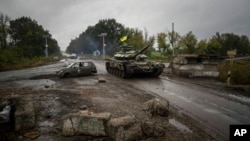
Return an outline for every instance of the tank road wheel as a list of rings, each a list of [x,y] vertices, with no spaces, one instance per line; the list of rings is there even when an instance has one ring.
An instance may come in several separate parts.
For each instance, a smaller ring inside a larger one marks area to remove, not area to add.
[[[163,68],[159,68],[155,70],[152,74],[153,77],[157,77],[163,72]]]
[[[109,74],[110,72],[110,63],[108,62],[107,61],[105,65],[106,66],[106,70]]]
[[[111,74],[114,74],[114,68],[111,68],[110,72],[111,70]]]
[[[116,76],[117,70],[115,67],[114,70],[113,74]]]
[[[118,76],[119,76],[119,69],[116,69],[115,71],[115,75]]]
[[[108,71],[108,73],[111,73],[111,68],[109,66]]]
[[[120,74],[121,78],[125,78],[126,75],[124,70],[121,70],[121,76]]]
[[[107,65],[106,69],[109,74],[110,72],[110,67],[108,66]]]
[[[120,77],[120,71],[121,70],[117,69],[117,76]]]

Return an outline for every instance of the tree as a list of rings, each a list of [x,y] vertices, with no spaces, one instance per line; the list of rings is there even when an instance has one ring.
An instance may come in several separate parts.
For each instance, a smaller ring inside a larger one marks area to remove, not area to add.
[[[180,38],[179,45],[183,53],[191,54],[195,53],[196,48],[197,40],[196,36],[191,32],[193,31],[188,32],[185,36],[184,35],[181,39]]]
[[[207,40],[200,40],[197,45],[197,47],[195,53],[200,54],[204,54],[205,52],[205,50],[207,46]]]
[[[204,51],[206,54],[215,54],[220,55],[220,51],[222,47],[219,41],[215,39],[210,39],[212,40],[209,40]]]
[[[102,51],[102,46],[103,42],[101,37],[97,36],[100,35],[102,33],[107,33],[107,37],[106,35],[105,40],[106,47],[105,47],[107,55],[108,54],[112,54],[115,50],[115,46],[118,46],[117,43],[119,41],[120,37],[126,34],[124,30],[124,26],[122,24],[118,23],[117,23],[115,19],[102,19],[104,20],[99,20],[99,21],[96,25],[92,26],[90,26],[84,31],[79,35],[79,37],[71,41],[75,43],[70,43],[66,50],[67,52],[71,53],[75,53],[79,54],[80,53],[91,54],[95,51],[97,50]]]
[[[4,13],[0,13],[0,49],[3,49],[7,47],[7,42],[8,30],[9,26],[8,24],[10,20],[10,16],[9,18],[8,16],[3,14]]]
[[[225,56],[227,55],[227,51],[232,50],[237,50],[237,54],[243,55],[250,54],[250,43],[248,37],[244,35],[240,36],[233,33],[227,33],[221,34],[217,32],[212,38],[212,40],[216,40],[219,44],[220,42],[221,47],[219,51],[219,54]]]
[[[160,52],[164,55],[169,55],[173,52],[170,50],[170,44],[165,43],[168,42],[166,40],[167,34],[162,32],[163,33],[158,33],[157,36],[158,47]]]
[[[134,49],[138,50],[139,49],[143,48],[145,45],[146,44],[144,39],[143,32],[136,28],[135,29],[131,28],[126,28],[127,34],[128,32],[128,37],[127,41],[128,45],[130,45],[134,47]]]
[[[60,51],[60,49],[55,40],[51,38],[51,36],[48,31],[45,31],[41,25],[38,25],[36,21],[28,17],[23,17],[10,21],[10,36],[12,40],[11,45],[17,48],[21,48],[22,52],[20,52],[24,58],[25,57],[31,58],[37,56],[44,56],[45,44],[45,40],[44,35],[48,35],[47,41],[49,46],[48,49],[50,52],[50,54],[56,53]]]
[[[167,37],[169,41],[169,45],[170,43],[172,47],[172,52],[177,53],[178,53],[178,46],[176,46],[179,41],[181,37],[179,33],[177,32],[176,32],[172,31],[174,32],[170,31],[168,32],[167,33]]]

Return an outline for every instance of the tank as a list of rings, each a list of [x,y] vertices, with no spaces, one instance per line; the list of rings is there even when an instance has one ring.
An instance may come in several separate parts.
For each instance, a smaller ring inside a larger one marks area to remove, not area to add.
[[[136,75],[147,76],[158,77],[163,71],[165,67],[165,65],[163,64],[147,60],[147,56],[142,53],[151,46],[148,45],[140,50],[134,50],[133,51],[132,46],[125,45],[121,46],[121,50],[115,54],[112,58],[108,59],[106,59],[106,69],[108,73],[115,75],[122,78],[129,78]]]

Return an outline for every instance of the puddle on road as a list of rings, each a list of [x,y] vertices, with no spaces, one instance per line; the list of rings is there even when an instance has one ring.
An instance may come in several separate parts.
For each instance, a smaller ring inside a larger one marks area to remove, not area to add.
[[[191,130],[185,125],[174,119],[169,119],[169,123],[175,127],[179,130],[183,132],[192,133],[192,130]]]
[[[203,110],[212,114],[218,114],[221,113],[216,110],[210,109],[209,109],[205,109]]]
[[[81,85],[95,85],[97,82],[97,80],[93,79],[86,79],[82,80],[74,79],[75,82]]]
[[[244,102],[250,104],[250,98],[249,97],[241,96],[243,95],[238,95],[228,94],[229,97],[236,99],[242,102]]]
[[[49,88],[53,87],[56,83],[56,82],[49,79],[42,79],[38,80],[22,80],[15,82],[22,87],[31,87],[35,89],[42,89]]]
[[[41,135],[35,140],[38,141],[53,141],[61,139],[58,137],[56,137],[48,135]]]

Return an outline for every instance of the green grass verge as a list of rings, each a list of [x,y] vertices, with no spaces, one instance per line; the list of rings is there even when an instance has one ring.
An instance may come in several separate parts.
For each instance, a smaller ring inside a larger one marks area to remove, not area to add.
[[[229,65],[231,64],[228,62],[225,64],[219,66],[220,77],[219,75],[218,79],[221,81],[226,82],[228,75],[228,71],[231,71],[231,76],[230,80],[232,84],[239,84],[246,85],[250,85],[250,60],[242,60],[240,61],[234,61],[233,64]]]
[[[16,59],[11,61],[1,62],[0,65],[0,71],[4,71],[20,69],[33,67],[40,66],[46,63],[51,62],[56,60],[55,57],[56,56],[51,56],[47,57],[35,57],[31,59],[27,58],[21,58],[18,60]]]

